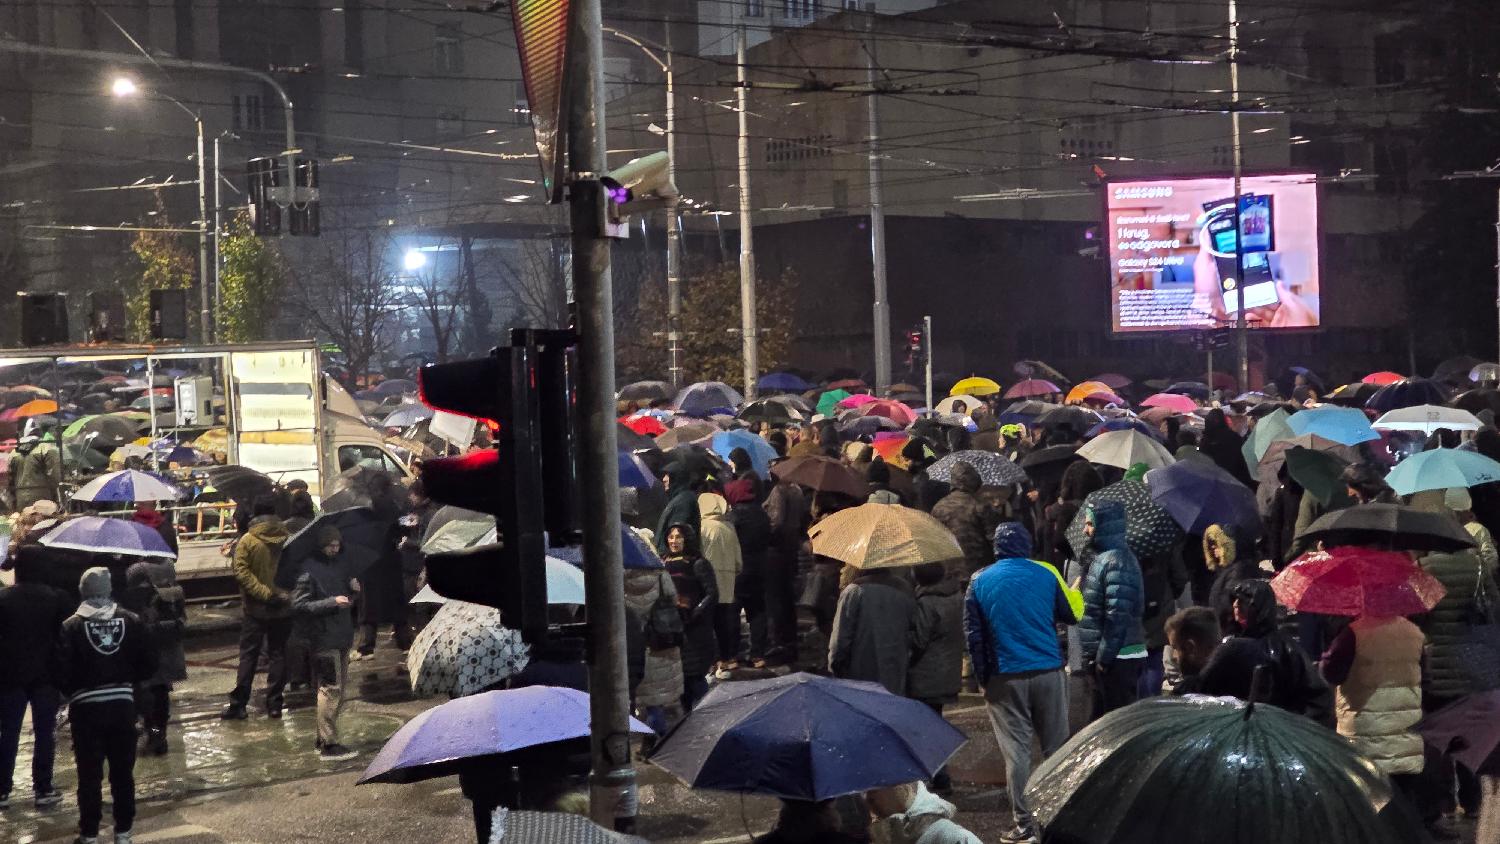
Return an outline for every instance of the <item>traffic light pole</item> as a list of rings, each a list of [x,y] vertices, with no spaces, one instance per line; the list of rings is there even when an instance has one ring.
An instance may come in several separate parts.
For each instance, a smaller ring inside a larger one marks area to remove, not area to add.
[[[1239,70],[1239,25],[1236,0],[1228,0],[1231,95],[1231,130],[1232,136],[1235,249],[1236,326],[1239,391],[1250,391],[1248,351],[1248,324],[1245,305],[1244,276],[1244,263],[1241,240],[1243,234],[1241,216],[1243,161],[1241,137]]]
[[[598,178],[606,172],[601,0],[575,0],[571,39],[571,86],[568,120],[568,158],[572,181],[569,192],[573,282],[578,340],[577,420],[581,431],[578,462],[583,511],[585,596],[591,655],[589,666],[591,726],[590,814],[597,823],[622,831],[632,831],[637,810],[636,776],[631,759],[623,578],[614,391],[615,376],[610,245],[601,226],[604,193]]]
[[[746,34],[742,25],[736,35],[737,70],[738,152],[738,186],[740,217],[741,335],[745,385],[744,394],[747,399],[756,398],[759,365],[755,267],[749,163],[750,158],[748,124],[748,85],[746,55]]]
[[[872,91],[867,100],[868,140],[869,201],[873,295],[873,320],[875,376],[876,393],[883,396],[891,383],[891,348],[890,313],[887,282],[885,218],[882,196],[882,166],[878,109],[878,95]],[[869,80],[873,90],[878,83],[877,75],[878,71],[873,53],[873,40],[866,49]]]

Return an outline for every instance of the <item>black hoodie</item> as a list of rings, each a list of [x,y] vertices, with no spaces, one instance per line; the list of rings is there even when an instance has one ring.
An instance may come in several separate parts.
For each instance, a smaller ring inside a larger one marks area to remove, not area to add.
[[[1228,638],[1215,651],[1200,675],[1196,691],[1208,695],[1236,697],[1243,700],[1250,699],[1255,668],[1264,667],[1262,689],[1257,699],[1293,713],[1306,716],[1329,727],[1333,726],[1332,692],[1300,649],[1277,628],[1277,601],[1268,580],[1253,579],[1242,582],[1235,587],[1235,598],[1249,603],[1248,624],[1241,635]]]

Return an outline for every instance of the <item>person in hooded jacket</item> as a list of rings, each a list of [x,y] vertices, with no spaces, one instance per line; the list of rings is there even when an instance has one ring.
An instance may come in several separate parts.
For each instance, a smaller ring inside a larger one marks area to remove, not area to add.
[[[1206,414],[1204,428],[1198,447],[1200,452],[1238,480],[1248,488],[1255,489],[1256,482],[1251,476],[1241,449],[1243,440],[1228,424],[1224,411],[1215,407]]]
[[[144,751],[151,755],[165,755],[168,751],[167,730],[170,718],[172,684],[187,679],[183,636],[186,626],[185,594],[178,582],[172,562],[163,560],[145,560],[132,564],[126,571],[126,590],[122,604],[140,617],[150,636],[157,653],[157,670],[153,677],[135,686],[135,697],[143,728]]]
[[[1103,486],[1103,481],[1092,463],[1082,460],[1078,460],[1069,464],[1062,475],[1056,500],[1046,504],[1042,512],[1042,520],[1037,530],[1040,555],[1048,561],[1060,564],[1074,556],[1073,551],[1066,538],[1066,530],[1076,517],[1086,497]]]
[[[980,844],[979,838],[953,820],[957,810],[951,803],[928,791],[923,783],[916,782],[872,790],[865,795],[873,820],[871,831],[872,839],[887,844]]]
[[[1244,635],[1235,621],[1233,609],[1237,586],[1244,581],[1265,579],[1258,564],[1250,554],[1239,555],[1239,546],[1229,528],[1223,525],[1211,525],[1205,531],[1203,537],[1204,560],[1209,571],[1215,573],[1208,597],[1208,606],[1215,612],[1221,629],[1229,635]]]
[[[662,479],[668,498],[660,517],[654,536],[655,547],[660,555],[668,554],[667,535],[671,527],[682,524],[691,528],[695,536],[700,532],[701,522],[696,493],[692,486],[692,472],[680,461],[674,461],[666,466]]]
[[[269,718],[281,718],[285,680],[285,648],[291,632],[290,592],[275,582],[281,551],[289,535],[284,523],[275,513],[276,499],[266,494],[252,503],[252,517],[247,531],[234,545],[232,568],[241,593],[242,612],[236,685],[230,694],[230,702],[221,715],[224,720],[242,720],[248,717],[247,709],[258,661],[264,647],[269,659],[266,694],[266,713]]]
[[[299,635],[307,644],[312,661],[317,694],[315,749],[323,760],[331,762],[351,758],[356,754],[339,742],[338,721],[344,702],[350,649],[354,640],[353,602],[358,587],[350,564],[342,554],[342,537],[336,528],[329,526],[318,529],[317,548],[303,561],[293,594],[292,603]]]
[[[1251,699],[1255,669],[1262,668],[1262,685],[1257,700],[1309,718],[1331,728],[1334,724],[1332,692],[1297,644],[1279,629],[1276,598],[1267,580],[1249,577],[1231,588],[1232,619],[1234,632],[1217,647],[1198,676],[1197,692],[1214,696],[1232,696],[1247,701]]]
[[[399,650],[404,652],[410,648],[415,635],[407,621],[409,609],[404,557],[399,545],[409,529],[401,524],[408,501],[406,490],[394,484],[390,477],[382,473],[371,477],[371,508],[386,527],[386,535],[379,554],[374,561],[358,561],[356,565],[362,565],[361,592],[357,605],[358,639],[356,650],[351,659],[373,659],[378,629],[388,623],[392,628],[392,637]]]
[[[949,568],[949,576],[959,583],[966,584],[973,573],[990,562],[987,524],[990,520],[985,506],[976,495],[981,485],[981,480],[976,469],[965,463],[955,463],[950,474],[951,491],[933,507],[931,514],[953,534],[964,554],[964,558]]]
[[[741,478],[725,484],[724,496],[730,505],[730,516],[739,546],[742,566],[734,586],[735,601],[743,608],[749,628],[748,657],[751,663],[763,665],[768,647],[768,606],[767,561],[772,535],[770,517],[756,498],[757,482],[749,478]]]
[[[862,570],[854,569],[852,581],[842,589],[837,600],[828,647],[828,668],[834,677],[880,683],[895,695],[906,695],[909,665],[910,635],[916,604],[909,582],[888,569]]]
[[[946,569],[942,563],[929,563],[913,568],[916,585],[916,606],[910,632],[911,663],[908,670],[906,696],[922,702],[941,715],[944,706],[958,702],[965,645],[963,630],[964,594],[959,584],[946,577]],[[941,794],[951,789],[949,774],[944,768],[933,776],[933,785]]]
[[[1113,501],[1097,501],[1085,507],[1085,532],[1095,553],[1083,586],[1084,611],[1079,623],[1080,642],[1083,666],[1093,688],[1092,720],[1138,700],[1138,681],[1147,657],[1142,620],[1144,608],[1144,584],[1138,560],[1126,543],[1127,516],[1121,503]]]
[[[31,783],[36,807],[40,809],[56,805],[63,798],[53,783],[56,716],[62,700],[52,673],[59,629],[73,611],[68,594],[47,584],[46,562],[38,555],[24,552],[15,558],[15,585],[0,588],[0,687],[0,810],[8,807],[23,723],[29,706],[33,736]]]
[[[56,446],[50,442],[44,443],[38,435],[31,433],[21,437],[10,458],[7,478],[12,506],[17,512],[41,500],[60,501],[59,484],[62,478],[62,468],[60,454]]]
[[[721,494],[706,491],[698,496],[698,506],[702,531],[699,540],[701,554],[713,568],[719,600],[714,610],[713,627],[717,644],[717,659],[712,670],[737,668],[741,635],[740,606],[736,600],[736,584],[743,570],[743,561],[735,526],[729,511],[729,503]]]
[[[675,524],[668,529],[665,562],[674,587],[683,625],[681,652],[683,684],[682,706],[684,711],[690,711],[707,691],[707,674],[712,669],[717,651],[714,627],[716,609],[719,602],[718,578],[711,563],[700,554],[697,533],[687,524]]]

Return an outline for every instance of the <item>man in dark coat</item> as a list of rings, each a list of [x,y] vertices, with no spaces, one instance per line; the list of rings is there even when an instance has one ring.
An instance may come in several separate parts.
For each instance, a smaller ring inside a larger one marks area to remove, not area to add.
[[[299,637],[307,643],[312,660],[317,691],[317,737],[314,745],[323,760],[331,762],[352,758],[355,753],[339,743],[338,718],[343,706],[350,646],[353,640],[352,606],[356,584],[350,565],[341,555],[341,537],[337,529],[330,526],[320,529],[317,536],[318,548],[302,562],[301,571],[293,593],[292,603]]]
[[[1233,587],[1233,615],[1238,631],[1217,647],[1197,678],[1197,692],[1213,696],[1233,696],[1245,701],[1250,699],[1255,669],[1262,668],[1262,687],[1259,700],[1311,719],[1332,728],[1334,724],[1333,693],[1298,646],[1278,629],[1276,600],[1268,580],[1248,578]]]
[[[185,594],[178,582],[171,561],[149,560],[132,564],[126,571],[125,606],[140,617],[148,632],[157,654],[158,669],[152,677],[136,686],[135,695],[144,733],[144,752],[154,756],[168,753],[167,731],[170,717],[170,695],[173,683],[187,679],[185,656],[182,640],[186,624]]]
[[[828,647],[828,668],[835,677],[878,682],[897,695],[905,695],[910,661],[910,631],[916,606],[909,582],[887,570],[877,569],[858,574],[839,596]]]
[[[766,657],[768,632],[766,566],[772,535],[770,519],[756,497],[756,481],[751,478],[740,478],[724,485],[724,496],[730,505],[729,517],[734,526],[741,553],[742,569],[736,580],[736,600],[744,610],[750,630],[748,655],[752,663]]]
[[[976,496],[981,483],[978,473],[971,465],[957,462],[951,471],[950,482],[952,489],[932,510],[933,517],[944,524],[953,535],[964,552],[964,559],[958,564],[949,568],[949,575],[958,583],[965,584],[973,573],[989,563],[990,545],[985,527],[990,520],[985,506]]]
[[[692,475],[689,469],[679,461],[668,463],[662,479],[668,495],[668,500],[659,520],[654,540],[658,554],[667,554],[666,533],[671,526],[679,524],[689,525],[696,536],[701,530],[700,516],[697,503],[697,494],[692,487]]]
[[[772,488],[763,505],[768,520],[770,537],[766,552],[764,576],[767,648],[765,658],[767,663],[784,664],[795,659],[797,643],[796,592],[795,585],[800,551],[805,541],[810,518],[809,503],[801,488],[792,483],[778,483]]]
[[[914,576],[917,585],[910,637],[911,659],[907,680],[907,696],[923,702],[940,715],[945,705],[957,702],[960,689],[965,640],[963,625],[964,595],[958,583],[947,577],[943,563],[928,563],[914,568]],[[946,768],[933,775],[933,787],[941,793],[952,789]]]
[[[1199,445],[1199,451],[1247,487],[1253,489],[1257,483],[1251,476],[1241,449],[1243,440],[1228,424],[1223,410],[1215,407],[1205,415],[1205,426]]]
[[[407,622],[408,608],[406,587],[403,577],[403,555],[400,549],[400,543],[406,530],[400,524],[406,505],[405,490],[395,486],[386,474],[372,476],[371,507],[377,516],[387,527],[387,535],[380,554],[365,570],[360,579],[361,593],[358,610],[360,633],[355,659],[369,659],[373,657],[378,629],[387,624],[392,625],[394,642],[401,651],[406,651],[412,643],[413,633]]]
[[[1147,659],[1143,628],[1144,586],[1139,562],[1126,543],[1127,518],[1123,505],[1114,501],[1097,501],[1085,507],[1085,531],[1089,538],[1089,546],[1095,553],[1083,586],[1084,611],[1078,626],[1083,665],[1093,684],[1093,719],[1134,702],[1138,697],[1138,680]]]
[[[46,584],[45,562],[36,555],[22,554],[15,559],[15,585],[0,590],[0,810],[8,806],[24,716],[29,706],[34,740],[32,756],[32,787],[36,808],[47,808],[60,802],[61,794],[53,785],[56,715],[62,701],[51,672],[54,663],[57,638],[63,622],[72,612],[69,595]]]

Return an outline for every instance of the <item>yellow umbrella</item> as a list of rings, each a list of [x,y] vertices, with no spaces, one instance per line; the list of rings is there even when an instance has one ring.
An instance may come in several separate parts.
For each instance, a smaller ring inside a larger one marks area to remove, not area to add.
[[[961,395],[984,396],[1000,393],[1001,386],[998,382],[984,377],[971,376],[963,379],[956,383],[950,391],[950,395]]]
[[[927,513],[898,505],[867,503],[829,516],[809,530],[814,553],[833,558],[860,569],[892,568],[955,560],[963,557],[963,551],[954,537],[942,523]]]
[[[192,447],[202,452],[228,452],[228,439],[227,428],[211,428],[197,438],[191,443]]]
[[[1098,381],[1085,381],[1073,387],[1066,396],[1065,403],[1070,404],[1078,403],[1097,393],[1110,393],[1114,391],[1107,385]]]

